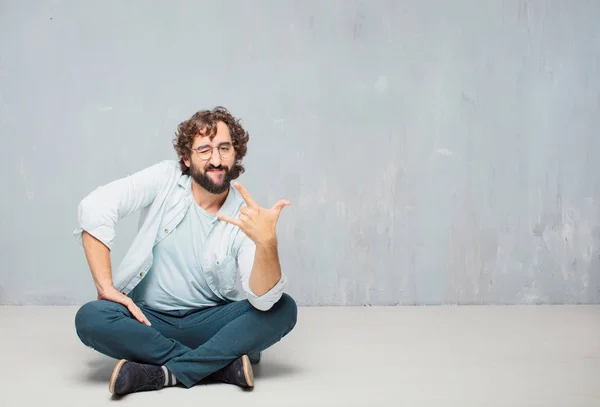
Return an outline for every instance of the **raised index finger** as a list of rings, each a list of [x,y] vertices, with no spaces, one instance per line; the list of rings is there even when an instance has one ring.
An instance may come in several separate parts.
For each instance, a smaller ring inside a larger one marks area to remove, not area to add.
[[[254,200],[249,193],[239,182],[235,182],[234,185],[238,190],[242,196],[242,197],[248,206],[254,208],[258,208],[259,206]]]

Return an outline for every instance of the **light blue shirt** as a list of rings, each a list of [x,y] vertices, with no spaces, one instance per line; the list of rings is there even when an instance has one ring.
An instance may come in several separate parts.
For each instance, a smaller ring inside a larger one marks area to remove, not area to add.
[[[182,174],[178,162],[174,160],[167,160],[97,188],[82,200],[78,207],[79,227],[73,232],[81,244],[82,231],[86,231],[111,249],[115,238],[115,229],[117,221],[138,211],[140,215],[138,232],[120,265],[112,270],[113,285],[122,293],[129,295],[147,275],[155,260],[154,248],[170,236],[184,218],[191,205],[195,203],[190,193],[191,177]],[[196,255],[206,283],[216,297],[223,301],[237,301],[247,299],[256,308],[263,311],[270,309],[281,297],[287,284],[287,277],[282,269],[280,281],[265,294],[258,296],[248,287],[254,261],[255,245],[238,227],[217,219]],[[230,187],[228,195],[219,213],[236,219],[239,215],[239,208],[246,204],[236,188]]]
[[[140,303],[151,308],[168,311],[175,310],[182,310],[201,309],[217,305],[223,301],[212,291],[206,280],[199,261],[205,241],[218,220],[216,215],[210,214],[203,209],[192,199],[192,203],[189,207],[183,219],[168,236],[155,246],[153,250],[154,261],[146,276],[130,294],[136,303]]]

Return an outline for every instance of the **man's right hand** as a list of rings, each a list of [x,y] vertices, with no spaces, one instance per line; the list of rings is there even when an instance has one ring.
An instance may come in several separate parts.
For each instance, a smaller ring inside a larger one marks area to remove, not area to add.
[[[118,291],[115,287],[111,288],[98,293],[98,300],[105,300],[110,301],[124,305],[138,321],[150,326],[152,325],[144,315],[140,309],[133,301],[131,298]]]
[[[138,321],[150,326],[152,325],[133,301],[133,300],[117,290],[112,283],[110,255],[109,248],[94,236],[85,231],[82,234],[82,240],[87,260],[91,270],[94,281],[98,294],[98,300],[105,300],[114,302],[125,306]]]

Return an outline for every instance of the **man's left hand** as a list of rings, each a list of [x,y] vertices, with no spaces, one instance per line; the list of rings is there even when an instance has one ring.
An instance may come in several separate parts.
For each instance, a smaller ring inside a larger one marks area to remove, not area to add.
[[[276,225],[281,212],[284,207],[290,205],[290,202],[286,200],[280,200],[270,209],[263,208],[258,205],[247,191],[239,182],[235,182],[234,187],[239,191],[247,205],[240,208],[240,214],[237,220],[219,213],[216,215],[219,219],[239,227],[256,245],[276,243]]]

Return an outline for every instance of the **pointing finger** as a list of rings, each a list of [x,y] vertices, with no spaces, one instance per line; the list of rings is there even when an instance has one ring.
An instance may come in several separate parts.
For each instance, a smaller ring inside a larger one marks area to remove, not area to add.
[[[260,207],[259,206],[254,200],[249,193],[239,182],[235,182],[234,185],[238,190],[242,196],[242,197],[249,207],[256,208]]]

